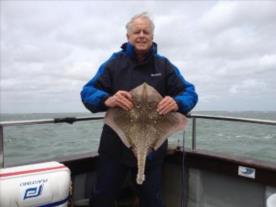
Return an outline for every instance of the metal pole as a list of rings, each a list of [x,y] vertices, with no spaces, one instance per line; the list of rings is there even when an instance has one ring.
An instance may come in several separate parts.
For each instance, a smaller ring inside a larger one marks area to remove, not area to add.
[[[196,150],[196,119],[194,116],[192,119],[192,150]]]
[[[3,138],[4,140],[3,132],[3,128],[0,124],[0,169],[3,168],[4,168],[4,142]]]

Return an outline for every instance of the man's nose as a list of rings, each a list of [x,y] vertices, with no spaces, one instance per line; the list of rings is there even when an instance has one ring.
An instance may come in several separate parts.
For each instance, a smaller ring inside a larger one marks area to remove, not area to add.
[[[140,31],[139,36],[143,36],[142,37],[144,36],[144,32],[142,31]]]

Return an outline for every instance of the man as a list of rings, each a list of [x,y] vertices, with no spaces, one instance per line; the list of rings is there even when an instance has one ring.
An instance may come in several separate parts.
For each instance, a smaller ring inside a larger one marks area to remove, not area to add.
[[[170,63],[168,59],[157,54],[157,45],[153,41],[154,24],[145,12],[134,16],[126,26],[128,42],[122,45],[122,50],[113,54],[109,60],[102,64],[95,76],[84,87],[81,93],[81,97],[84,104],[90,111],[95,112],[105,111],[109,108],[114,107],[119,107],[128,111],[132,109],[133,105],[131,94],[128,92],[132,89],[145,82],[153,87],[164,97],[158,105],[157,112],[161,114],[166,114],[173,111],[177,111],[184,114],[188,113],[197,103],[197,95],[193,85],[185,80],[181,75],[178,69]],[[99,149],[99,161],[97,171],[97,181],[91,201],[91,206],[96,207],[111,207],[116,199],[121,185],[126,175],[130,171],[135,175],[137,171],[136,164],[136,159],[131,150],[126,147],[114,131],[108,126],[104,124]],[[161,189],[161,170],[162,162],[167,150],[167,141],[158,150],[150,153],[147,158],[146,171],[146,180],[141,186],[137,186],[137,190],[139,197],[139,202],[141,207],[159,207],[163,206],[160,193]]]

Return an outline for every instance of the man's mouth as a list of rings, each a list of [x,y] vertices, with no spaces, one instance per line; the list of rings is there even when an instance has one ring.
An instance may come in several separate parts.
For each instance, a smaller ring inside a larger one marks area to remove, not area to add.
[[[137,42],[137,44],[146,44],[146,42]]]

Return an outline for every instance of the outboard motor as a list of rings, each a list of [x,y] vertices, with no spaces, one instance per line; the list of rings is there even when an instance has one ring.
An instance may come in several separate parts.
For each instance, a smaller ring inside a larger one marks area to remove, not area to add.
[[[56,162],[46,162],[37,164],[6,168],[0,169],[0,207],[55,207],[66,207],[68,203],[71,182],[70,175],[70,171],[67,167],[60,163]]]

